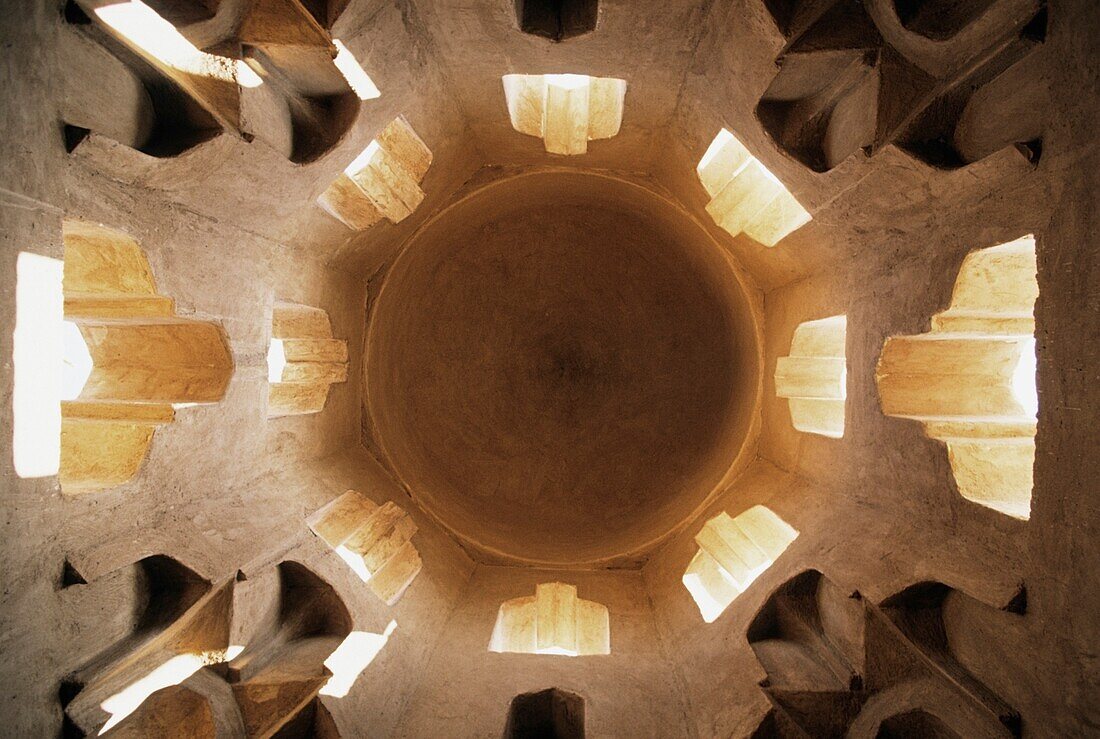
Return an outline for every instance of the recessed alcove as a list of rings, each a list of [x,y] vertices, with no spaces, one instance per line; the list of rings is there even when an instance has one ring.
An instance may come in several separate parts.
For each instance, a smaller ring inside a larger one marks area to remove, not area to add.
[[[722,129],[713,140],[697,166],[696,171],[700,181],[710,197],[706,210],[716,224],[733,236],[743,233],[759,243],[769,247],[775,246],[785,237],[811,220],[810,215],[779,180],[727,129]]]
[[[385,218],[397,224],[413,213],[426,196],[419,186],[432,162],[432,153],[404,118],[398,117],[387,126],[344,170],[328,187],[318,199],[318,204],[327,212],[352,230],[365,230]]]
[[[515,10],[520,29],[525,33],[542,37],[557,42],[591,32],[596,28],[599,10],[599,0],[515,0]]]
[[[956,486],[964,498],[1020,519],[1028,519],[1033,485],[1034,440],[1038,407],[1033,309],[1038,293],[1034,237],[1026,236],[1011,242],[969,253],[960,267],[948,309],[932,317],[930,332],[915,336],[890,337],[883,347],[876,374],[883,413],[922,421],[926,434],[945,443]]]
[[[333,337],[331,325],[327,312],[319,309],[277,300],[272,310],[271,339],[267,355],[269,388],[267,418],[318,413],[324,409],[332,384],[346,382],[348,357],[347,342]]]
[[[511,599],[501,604],[488,649],[493,652],[501,652],[567,656],[607,655],[611,652],[609,612],[605,605],[577,597],[577,588],[572,585],[557,582],[538,584],[535,595]]]
[[[370,588],[375,595],[388,605],[394,605],[420,572],[421,560],[412,539],[418,528],[404,510],[389,500],[379,506],[357,491],[348,491],[314,513],[309,519],[310,529],[335,551]]]
[[[892,144],[931,167],[951,171],[971,164],[1013,146],[1028,163],[1037,164],[1043,136],[1041,62],[1047,15],[1045,0],[1015,3],[984,0],[960,3],[931,0],[896,0],[873,11],[861,3],[840,2],[823,5],[809,0],[768,3],[768,8],[786,41],[776,60],[776,74],[755,108],[759,120],[783,150],[815,172],[828,172],[859,151],[871,157]]]
[[[19,293],[15,359],[27,388],[17,386],[13,434],[15,467],[23,476],[59,475],[64,493],[77,494],[106,489],[132,480],[147,456],[156,428],[174,421],[176,405],[218,402],[225,394],[234,367],[223,330],[217,324],[177,316],[172,299],[158,293],[150,266],[138,242],[123,232],[80,221],[66,220],[63,227],[64,262],[30,255],[21,258],[21,289]]]
[[[795,329],[788,357],[778,357],[774,378],[777,397],[787,398],[792,425],[800,431],[838,439],[844,436],[845,402],[847,393],[846,316],[834,316],[802,323]]]
[[[942,41],[953,37],[966,26],[973,22],[994,4],[994,0],[976,0],[966,3],[956,3],[943,0],[893,0],[893,6],[898,18],[905,28],[937,41]]]
[[[543,139],[546,151],[553,154],[578,155],[587,153],[589,141],[612,138],[618,133],[622,123],[627,84],[623,79],[594,77],[582,74],[509,74],[502,77],[507,107],[512,127],[518,132]]]
[[[585,725],[584,698],[565,690],[552,688],[536,692],[517,695],[509,704],[507,721],[503,735],[504,739],[533,739],[537,737],[552,737],[556,739],[582,739],[586,736]]]
[[[153,555],[91,582],[69,586],[69,597],[82,598],[82,602],[95,603],[97,599],[127,593],[133,614],[123,637],[68,675],[65,681],[74,688],[62,699],[62,707],[69,722],[88,736],[122,724],[155,692],[182,682],[206,665],[228,660],[231,595],[229,583],[212,584],[179,562],[163,555]],[[133,719],[130,724],[149,725],[151,706]],[[180,694],[171,704],[171,710],[177,710],[193,698]],[[202,715],[201,703],[193,708]]]
[[[733,517],[723,512],[707,522],[694,538],[700,549],[692,559],[682,579],[699,608],[704,621],[711,624],[733,600],[751,585],[754,580],[774,562],[799,534],[766,506],[757,505]]]
[[[218,4],[95,0],[73,0],[75,6],[64,14],[73,27],[66,61],[91,73],[92,82],[70,88],[62,114],[71,151],[79,148],[80,138],[69,133],[81,129],[99,132],[152,156],[173,158],[227,131],[248,142],[258,138],[296,164],[309,163],[324,155],[340,141],[357,117],[360,100],[377,97],[377,90],[345,46],[336,46],[326,27],[336,20],[324,11],[324,25],[298,1],[248,4],[215,17]]]

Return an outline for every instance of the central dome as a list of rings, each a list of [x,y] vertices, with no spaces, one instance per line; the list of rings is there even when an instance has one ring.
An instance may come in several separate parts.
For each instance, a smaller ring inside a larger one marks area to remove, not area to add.
[[[413,496],[467,545],[496,557],[549,564],[595,563],[638,554],[695,511],[724,478],[744,444],[758,401],[758,347],[753,313],[728,258],[697,223],[665,199],[640,186],[598,175],[545,172],[495,182],[460,200],[423,227],[390,269],[373,311],[366,357],[366,395],[380,448]]]

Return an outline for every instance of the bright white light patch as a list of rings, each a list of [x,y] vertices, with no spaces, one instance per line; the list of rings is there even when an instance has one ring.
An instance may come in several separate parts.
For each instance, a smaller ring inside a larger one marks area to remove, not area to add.
[[[186,73],[238,83],[247,87],[257,87],[263,82],[255,72],[236,60],[203,52],[196,47],[169,22],[140,0],[131,0],[97,7],[94,12],[104,23],[115,31],[130,44],[148,56],[173,69]]]
[[[248,88],[255,88],[260,87],[263,83],[262,79],[254,69],[244,60],[236,60],[236,78],[239,85]]]
[[[545,79],[547,85],[564,89],[578,89],[586,87],[590,84],[590,76],[586,75],[572,74],[546,74]]]
[[[574,650],[570,650],[560,647],[550,647],[548,648],[540,649],[536,650],[536,654],[545,655],[553,655],[575,657],[578,653]]]
[[[367,582],[371,579],[372,574],[367,567],[362,556],[343,545],[340,545],[334,550],[345,562],[360,578],[363,582]]]
[[[205,665],[217,664],[230,661],[244,651],[244,646],[232,645],[225,650],[217,650],[197,654],[193,653],[177,655],[164,662],[149,673],[101,703],[101,708],[112,715],[100,730],[100,736],[129,716],[151,695],[159,690],[179,684],[186,680]]]
[[[287,363],[284,343],[282,339],[272,339],[269,348],[267,356],[268,372],[268,379],[269,383],[278,383],[282,381],[283,372]]]
[[[352,53],[339,39],[332,39],[337,51],[334,63],[352,89],[361,100],[368,100],[380,97],[380,91]]]
[[[1036,417],[1038,408],[1038,401],[1036,380],[1037,376],[1037,363],[1034,338],[1030,338],[1022,342],[1021,355],[1013,374],[1012,383],[1013,394],[1016,400],[1030,416]]]
[[[353,177],[365,169],[371,162],[375,155],[380,153],[380,143],[376,140],[372,140],[364,150],[346,167],[344,171],[349,177]]]
[[[79,328],[73,321],[63,321],[63,359],[61,400],[66,401],[76,400],[80,395],[93,369],[93,361]]]
[[[697,171],[701,172],[707,167],[730,141],[734,139],[733,134],[728,130],[723,128],[719,132],[709,146],[707,150],[697,166]]]
[[[13,391],[13,463],[17,474],[24,479],[58,475],[60,457],[61,410],[63,350],[63,322],[62,261],[27,252],[22,252],[17,256],[16,321],[13,337],[14,386]]]
[[[121,691],[102,702],[101,708],[112,715],[99,732],[101,736],[136,710],[144,700],[158,690],[181,683],[200,669],[205,663],[201,654],[184,654],[175,656],[156,668],[146,676],[136,681]]]
[[[397,627],[396,621],[391,620],[382,634],[357,631],[350,633],[335,651],[325,660],[324,665],[334,674],[319,692],[323,695],[340,698],[346,696],[360,674],[376,657]]]
[[[713,597],[698,575],[687,573],[682,578],[682,582],[698,606],[704,622],[711,623],[717,619],[729,604],[720,601]]]

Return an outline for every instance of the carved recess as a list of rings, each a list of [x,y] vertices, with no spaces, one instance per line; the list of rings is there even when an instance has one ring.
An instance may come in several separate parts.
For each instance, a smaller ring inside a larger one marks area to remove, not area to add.
[[[789,580],[771,596],[749,626],[747,639],[767,677],[761,685],[773,707],[752,736],[762,739],[773,737],[885,737],[892,736],[979,737],[1020,736],[1021,716],[973,672],[975,645],[1017,629],[1024,606],[1023,590],[999,611],[941,583],[922,581],[873,606],[857,592],[847,593],[816,570],[808,570]]]
[[[332,739],[340,734],[318,695],[333,675],[327,662],[352,632],[351,616],[334,589],[303,565],[288,560],[248,578],[241,573],[215,585],[168,556],[155,555],[87,582],[68,562],[63,583],[65,604],[80,613],[122,601],[119,614],[132,613],[120,638],[65,678],[58,693],[64,713],[64,736],[151,737],[200,737],[233,736]],[[114,617],[103,628],[116,628]]]
[[[148,453],[156,428],[173,422],[176,404],[214,404],[223,398],[235,367],[223,329],[215,323],[176,316],[173,300],[158,292],[150,266],[138,242],[123,232],[84,222],[67,220],[63,224],[64,258],[63,294],[66,341],[65,371],[79,375],[62,396],[59,474],[63,491],[69,495],[102,490],[128,482],[136,475]]]
[[[346,3],[290,0],[149,0],[70,0],[63,14],[70,30],[63,63],[70,70],[61,110],[67,148],[74,152],[92,131],[153,157],[175,157],[227,131],[248,141],[260,139],[295,163],[310,163],[330,150],[345,134],[358,114],[360,97],[337,63],[339,51],[328,30]]]
[[[1036,56],[1045,40],[1047,20],[1046,0],[985,0],[962,3],[923,0],[765,0],[786,42],[776,61],[779,70],[757,106],[757,117],[782,150],[817,172],[829,171],[860,149],[870,157],[892,143],[927,164],[942,169],[957,169],[1013,145],[1032,163],[1037,162],[1042,147],[1043,84]]]

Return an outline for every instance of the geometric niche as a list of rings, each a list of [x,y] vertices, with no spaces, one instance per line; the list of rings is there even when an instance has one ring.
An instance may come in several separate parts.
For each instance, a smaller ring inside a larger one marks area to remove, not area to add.
[[[352,230],[364,230],[378,223],[383,217],[397,224],[416,210],[426,196],[419,186],[432,162],[432,153],[403,117],[399,116],[386,127],[345,169],[318,198],[318,204],[327,212]]]
[[[777,358],[775,377],[776,396],[788,399],[792,425],[799,431],[840,439],[844,432],[846,385],[845,343],[846,339],[846,317],[842,315],[803,323],[795,329],[789,356]]]
[[[561,583],[537,584],[535,595],[507,600],[500,606],[489,649],[493,652],[505,652],[573,656],[610,654],[609,617],[607,606],[578,598],[576,586]]]
[[[121,599],[120,607],[133,614],[127,633],[65,678],[60,696],[67,730],[73,735],[92,735],[121,724],[111,735],[127,734],[126,726],[155,724],[155,719],[136,710],[154,698],[163,703],[165,691],[188,679],[206,665],[224,663],[231,657],[229,623],[232,601],[232,581],[214,586],[180,563],[164,555],[153,555],[84,584],[82,578],[62,591],[66,601],[75,607],[99,601]],[[176,689],[171,696],[173,705],[157,713],[174,713],[176,720],[186,720],[201,737],[203,725],[213,728],[208,705],[192,692]]]
[[[711,199],[705,208],[716,224],[735,237],[742,233],[763,245],[771,247],[811,220],[811,216],[778,179],[767,170],[729,130],[723,128],[711,143],[696,169],[698,177]]]
[[[237,582],[234,595],[234,613],[264,614],[261,627],[255,630],[243,650],[228,663],[224,674],[248,737],[286,736],[281,732],[303,712],[316,712],[315,698],[334,675],[326,663],[351,633],[352,620],[347,608],[333,588],[305,566],[293,561],[283,561],[273,569]],[[242,637],[241,629],[234,623],[234,638]],[[242,617],[240,626],[247,630],[250,625]]]
[[[272,337],[268,353],[268,377],[269,383],[268,418],[316,413],[324,408],[331,384],[346,382],[348,357],[346,341],[333,338],[331,326],[327,313],[320,309],[284,302],[275,302],[272,315]]]
[[[313,162],[334,146],[353,123],[360,109],[359,80],[365,75],[353,58],[335,45],[328,31],[337,14],[326,3],[272,2],[246,3],[227,23],[211,24],[210,3],[74,0],[66,10],[67,20],[82,27],[66,50],[75,75],[89,68],[98,87],[66,96],[66,137],[71,152],[92,129],[153,157],[175,156],[226,131],[249,141],[257,137],[295,163]],[[119,106],[103,111],[102,99],[119,100]]]
[[[626,85],[625,80],[574,74],[525,75],[520,74],[506,74],[502,78],[512,128],[523,134],[543,138],[546,151],[553,154],[574,155],[586,153],[588,140],[605,139],[616,136],[621,126]]]
[[[949,308],[933,317],[930,333],[890,338],[886,341],[875,373],[884,414],[921,421],[929,437],[945,442],[956,486],[964,498],[1023,520],[1030,516],[1037,408],[1033,307],[1038,294],[1034,237],[1028,235],[1015,241],[970,253],[961,266]]]
[[[422,563],[419,554],[411,540],[418,528],[405,511],[390,501],[378,506],[357,491],[349,490],[314,513],[308,520],[309,528],[330,546],[369,587],[375,595],[388,605],[396,603],[420,571]]]
[[[766,3],[786,43],[776,61],[777,73],[758,103],[756,114],[767,132],[784,151],[811,169],[824,173],[861,149],[869,157],[891,144],[935,168],[960,168],[1012,145],[1033,165],[1041,155],[1045,92],[1041,66],[1034,56],[1045,40],[1047,20],[1046,0],[974,0],[965,3],[936,0],[897,0],[873,4],[879,12],[872,15],[864,2],[846,1],[787,0]]]
[[[857,593],[842,590],[818,572],[811,569],[792,578],[774,592],[750,624],[746,637],[767,678],[760,685],[773,707],[753,737],[823,737],[862,736],[1003,737],[1020,735],[1020,715],[964,666],[953,651],[956,644],[971,655],[1004,633],[1020,632],[1019,618],[1017,597],[1000,612],[939,583],[920,583],[874,607]]]
[[[242,572],[214,586],[170,558],[157,555],[85,585],[66,588],[78,605],[107,599],[132,598],[139,604],[133,633],[66,678],[59,693],[65,716],[66,735],[83,736],[98,733],[121,739],[152,737],[210,738],[228,736],[334,739],[340,734],[318,697],[335,677],[328,664],[352,636],[350,614],[333,588],[304,566],[289,560],[246,577]]]
[[[733,518],[723,511],[706,523],[694,539],[700,547],[681,579],[696,602],[705,622],[711,623],[763,572],[770,566],[799,534],[764,505],[756,505]]]
[[[509,707],[508,716],[503,735],[504,739],[527,739],[531,737],[553,737],[557,739],[583,739],[585,735],[585,699],[573,693],[555,688],[541,691],[521,694],[513,698]]]
[[[525,33],[544,37],[557,42],[593,31],[597,25],[599,5],[598,0],[516,0],[516,12],[521,30]]]
[[[213,323],[176,317],[172,299],[158,294],[150,267],[137,241],[122,232],[78,221],[63,222],[64,259],[62,281],[56,280],[58,262],[41,258],[20,260],[20,281],[46,266],[53,278],[31,282],[18,296],[21,307],[16,335],[17,364],[38,355],[35,365],[48,374],[34,380],[38,391],[36,398],[25,397],[18,385],[31,377],[17,373],[16,452],[17,470],[25,457],[38,458],[38,476],[59,474],[63,492],[70,494],[102,489],[125,483],[136,475],[148,451],[156,427],[173,421],[175,404],[217,403],[225,394],[234,366],[222,329]],[[53,424],[40,422],[28,431],[26,422],[31,410],[44,420],[56,413],[60,407],[60,444]]]

